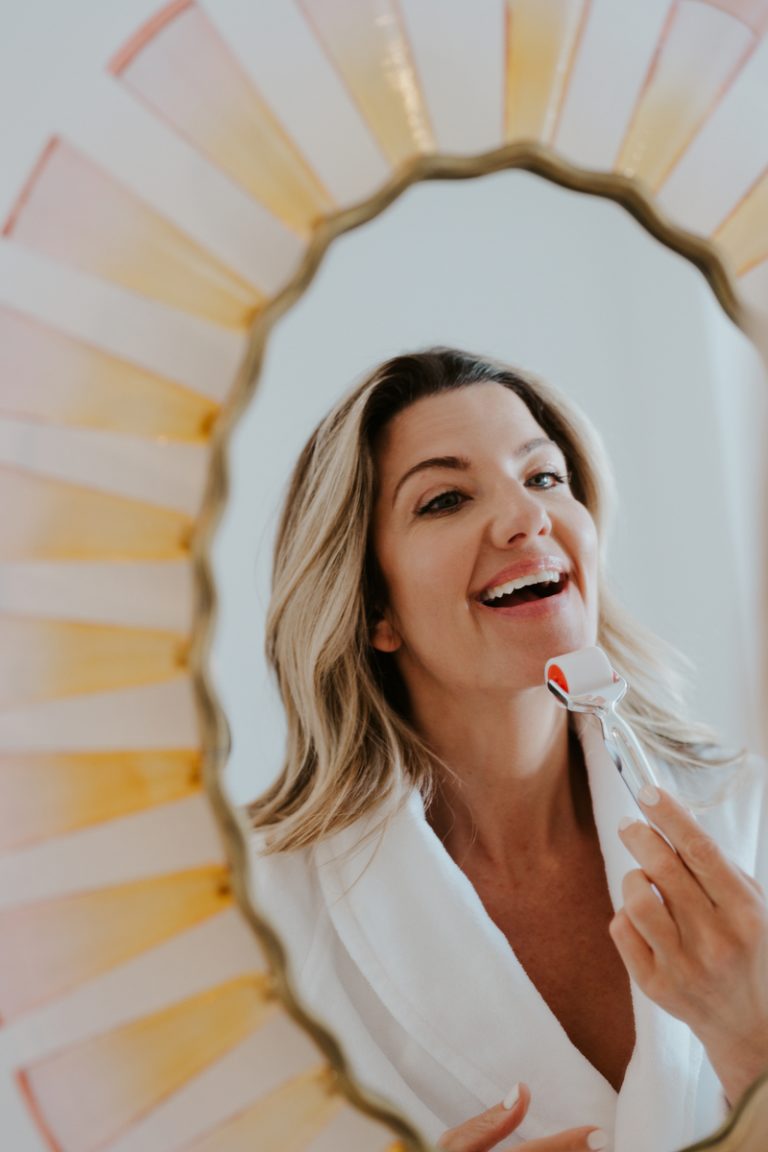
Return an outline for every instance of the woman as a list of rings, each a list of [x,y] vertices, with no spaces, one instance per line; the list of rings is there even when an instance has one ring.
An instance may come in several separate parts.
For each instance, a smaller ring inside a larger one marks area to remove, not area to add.
[[[768,1063],[768,917],[762,890],[746,873],[767,875],[761,770],[733,759],[737,787],[695,821],[667,789],[676,784],[703,796],[723,769],[708,732],[682,720],[667,653],[621,615],[602,587],[601,560],[609,485],[600,443],[581,417],[553,390],[495,363],[436,348],[384,363],[322,422],[298,460],[278,534],[267,642],[288,718],[287,766],[272,790],[254,806],[256,899],[279,922],[305,1002],[333,1024],[359,1077],[401,1106],[428,1136],[453,1152],[484,1152],[508,1138],[533,1152],[610,1147],[622,1152],[673,1150],[709,1133]],[[646,798],[645,811],[678,852],[643,822],[591,723],[562,711],[542,683],[546,659],[598,642],[632,688],[625,711],[669,787]]]

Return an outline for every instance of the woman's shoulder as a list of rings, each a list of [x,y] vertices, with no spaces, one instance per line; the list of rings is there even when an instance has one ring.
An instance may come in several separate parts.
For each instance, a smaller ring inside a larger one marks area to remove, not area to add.
[[[256,911],[266,919],[275,930],[287,950],[294,975],[299,975],[310,951],[323,907],[320,897],[318,876],[312,848],[272,852],[268,851],[268,837],[261,829],[251,833],[249,840],[249,880],[250,892]]]
[[[278,905],[288,897],[303,907],[310,901],[317,886],[315,855],[311,847],[285,851],[270,850],[268,833],[260,829],[252,832],[249,839],[249,853],[254,893],[256,898],[261,898],[266,905]]]
[[[312,950],[314,940],[322,938],[333,919],[332,912],[366,876],[370,880],[372,862],[379,858],[385,846],[389,846],[388,860],[399,851],[404,826],[426,826],[423,801],[415,788],[409,787],[379,801],[361,816],[305,847],[292,850],[270,851],[269,830],[253,830],[249,839],[250,890],[255,907],[275,928],[288,949],[295,972],[300,972]]]

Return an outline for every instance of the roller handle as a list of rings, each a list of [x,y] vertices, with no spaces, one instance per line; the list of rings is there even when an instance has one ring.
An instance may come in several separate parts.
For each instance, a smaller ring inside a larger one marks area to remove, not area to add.
[[[603,718],[605,743],[623,780],[636,802],[639,793],[644,786],[660,787],[652,767],[640,744],[630,726],[616,712],[611,712]]]

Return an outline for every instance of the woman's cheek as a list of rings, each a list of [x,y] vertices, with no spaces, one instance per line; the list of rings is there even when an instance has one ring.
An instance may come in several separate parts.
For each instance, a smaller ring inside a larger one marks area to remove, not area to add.
[[[598,601],[599,542],[595,525],[591,515],[584,508],[582,531],[582,544],[581,551],[584,568],[585,596],[589,608],[593,626],[596,634],[599,608]]]
[[[591,515],[583,504],[576,504],[577,510],[575,524],[577,543],[576,553],[587,566],[596,569],[599,550],[599,544],[596,526]]]
[[[407,550],[401,557],[398,576],[401,602],[413,611],[418,611],[422,619],[437,619],[449,605],[453,606],[456,600],[465,598],[471,577],[473,557],[472,544],[467,532],[456,526],[440,525],[442,531],[421,533],[409,543]]]

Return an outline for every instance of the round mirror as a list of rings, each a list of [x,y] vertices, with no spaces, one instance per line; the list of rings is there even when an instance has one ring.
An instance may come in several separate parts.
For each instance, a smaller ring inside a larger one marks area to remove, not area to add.
[[[760,420],[766,410],[766,371],[754,347],[724,313],[701,272],[655,239],[618,204],[558,187],[529,172],[512,170],[465,181],[416,183],[371,222],[334,241],[308,291],[270,331],[257,392],[230,439],[230,495],[211,552],[219,600],[211,658],[213,685],[232,732],[227,784],[234,803],[250,801],[273,782],[283,766],[285,732],[282,707],[262,654],[275,525],[294,462],[316,424],[351,383],[391,356],[435,345],[457,346],[511,363],[545,379],[572,398],[596,426],[613,462],[618,500],[609,550],[609,584],[634,617],[685,655],[689,666],[692,716],[714,727],[724,746],[756,746],[760,739],[760,612],[764,574],[761,552],[762,486],[745,491],[745,477],[762,477]],[[295,894],[262,860],[254,863],[257,898],[284,928],[298,989],[318,1016],[336,1029],[361,1083],[395,1101],[431,1139],[492,1102],[501,1051],[472,1057],[481,1070],[468,1089],[469,1071],[451,1082],[452,1113],[434,1087],[456,1056],[435,1056],[404,999],[441,1014],[429,991],[454,977],[471,1007],[493,1032],[493,1013],[478,966],[515,998],[479,941],[449,965],[435,947],[434,907],[446,896],[437,863],[433,873],[400,827],[339,883],[325,884],[341,845],[354,852],[354,834],[306,857],[321,879],[314,897],[301,896],[307,931],[296,927]],[[619,1096],[561,1033],[547,1054],[545,1074],[530,1051],[506,1051],[505,1060],[535,1081],[538,1100],[551,1100],[556,1083],[577,1084],[594,1115],[621,1144],[632,1106],[634,1063]],[[323,952],[347,947],[354,965],[338,969],[352,1006],[348,1012],[321,976]],[[710,1103],[686,1121],[702,1136],[718,1124],[718,1082],[702,1075]],[[378,902],[384,924],[411,923],[408,948],[362,920],[363,909]],[[657,1101],[680,1099],[675,1075],[658,1058]],[[533,1140],[553,1118],[533,1106],[518,1136]],[[417,1072],[407,1046],[417,1038],[425,1054]],[[603,841],[607,869],[626,870]],[[375,989],[375,1007],[354,984],[362,979]],[[425,888],[412,908],[408,875]],[[322,942],[307,956],[303,946],[310,931]],[[554,1019],[545,1016],[533,1026],[545,1037]],[[636,1034],[652,1028],[636,1010]],[[329,908],[329,928],[314,901]],[[428,924],[422,940],[413,924]],[[665,1044],[688,1044],[683,1034]],[[593,794],[596,815],[603,802]]]

